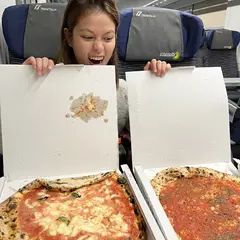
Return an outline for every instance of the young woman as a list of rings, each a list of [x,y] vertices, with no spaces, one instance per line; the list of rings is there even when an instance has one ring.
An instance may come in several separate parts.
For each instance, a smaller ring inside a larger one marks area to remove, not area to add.
[[[116,35],[119,22],[119,15],[114,0],[69,0],[64,17],[61,32],[61,55],[59,61],[65,64],[106,65],[117,65]],[[119,133],[126,125],[128,118],[128,111],[127,98],[126,81],[117,78],[118,110],[118,121]],[[25,64],[32,65],[38,75],[43,75],[50,71],[54,66],[54,61],[45,57],[41,58],[30,57],[23,63]],[[172,67],[164,61],[153,59],[145,65],[144,70],[150,70],[158,76],[162,76]]]

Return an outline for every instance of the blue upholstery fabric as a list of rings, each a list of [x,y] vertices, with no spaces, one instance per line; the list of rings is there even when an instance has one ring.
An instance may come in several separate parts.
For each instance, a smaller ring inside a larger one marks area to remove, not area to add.
[[[129,33],[130,25],[132,17],[132,9],[126,9],[122,11],[120,15],[120,22],[118,32],[118,37],[117,35],[118,41],[117,40],[118,48],[118,52],[120,56],[122,56],[123,59],[125,59],[127,48],[128,37]]]
[[[197,51],[203,44],[205,37],[205,33],[202,21],[200,18],[189,13],[183,12],[180,14],[182,22],[182,27],[184,42],[184,55],[185,59],[193,57],[194,55]]]
[[[21,5],[11,6],[7,8],[6,8],[4,12],[3,11],[2,22],[3,32],[9,51],[19,58],[23,58],[24,54],[24,38],[26,23],[29,5],[28,4],[25,4]]]

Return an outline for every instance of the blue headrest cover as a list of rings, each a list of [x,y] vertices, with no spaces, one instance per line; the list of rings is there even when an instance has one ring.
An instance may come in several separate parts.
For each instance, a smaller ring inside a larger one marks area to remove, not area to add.
[[[240,41],[240,32],[236,31],[232,31],[227,29],[213,29],[207,31],[206,39],[207,47],[210,49],[235,49],[238,45]]]

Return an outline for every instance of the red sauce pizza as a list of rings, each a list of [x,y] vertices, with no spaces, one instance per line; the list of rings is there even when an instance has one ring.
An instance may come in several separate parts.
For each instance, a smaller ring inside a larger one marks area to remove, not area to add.
[[[13,239],[20,239],[59,240],[122,240],[131,239],[133,240],[144,239],[144,223],[142,218],[126,184],[126,180],[115,172],[105,174],[71,179],[59,179],[55,181],[41,180],[36,180],[19,191],[13,196],[0,205],[0,239],[6,240]]]
[[[170,168],[162,171],[155,176],[151,183],[166,213],[176,232],[182,240],[240,240],[240,178],[213,170],[206,168],[200,168],[186,167],[184,168]]]

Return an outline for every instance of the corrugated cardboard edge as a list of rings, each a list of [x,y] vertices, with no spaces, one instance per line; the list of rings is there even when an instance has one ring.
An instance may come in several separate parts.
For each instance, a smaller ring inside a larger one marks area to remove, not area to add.
[[[165,212],[152,187],[144,172],[143,168],[140,166],[135,166],[134,169],[134,174],[136,178],[137,183],[143,194],[157,222],[159,227],[163,234],[166,240],[177,240],[179,239],[170,222]]]
[[[0,180],[0,199],[1,199],[4,187],[6,179],[5,177],[1,177]]]
[[[152,215],[151,211],[140,190],[128,166],[129,165],[121,165],[122,171],[123,169],[123,174],[127,180],[133,194],[142,214],[148,229],[149,230],[148,235],[151,235],[152,239],[159,240],[165,240],[165,238],[160,229],[153,215]],[[173,240],[175,239],[170,239]]]

